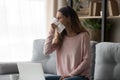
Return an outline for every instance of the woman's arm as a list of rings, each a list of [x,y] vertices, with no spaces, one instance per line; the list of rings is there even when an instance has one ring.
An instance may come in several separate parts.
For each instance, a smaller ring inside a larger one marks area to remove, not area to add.
[[[53,40],[55,35],[55,26],[56,25],[52,24],[52,28],[51,26],[49,33],[48,32],[48,36],[45,41],[44,48],[44,54],[47,55],[51,53],[57,48],[57,44],[54,44]],[[53,28],[53,26],[54,26],[54,27]]]
[[[78,75],[84,71],[84,70],[89,68],[90,66],[90,39],[88,33],[86,33],[83,37],[83,45],[82,43],[83,49],[83,53],[84,57],[83,55],[83,60],[75,70],[69,74],[70,76],[77,75]]]

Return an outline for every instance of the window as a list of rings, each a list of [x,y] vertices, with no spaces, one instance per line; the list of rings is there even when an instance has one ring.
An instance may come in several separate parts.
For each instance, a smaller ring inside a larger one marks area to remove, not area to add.
[[[32,55],[33,45],[33,41],[36,39],[45,38],[46,36],[46,17],[45,10],[46,12],[46,0],[0,0],[0,62],[8,62],[25,61],[29,61],[31,59]]]

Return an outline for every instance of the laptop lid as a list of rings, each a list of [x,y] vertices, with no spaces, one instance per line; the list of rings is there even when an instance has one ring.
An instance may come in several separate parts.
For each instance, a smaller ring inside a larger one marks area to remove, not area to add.
[[[19,72],[19,79],[22,80],[45,80],[43,69],[41,63],[32,63],[22,62],[24,63],[21,62],[19,63],[17,63],[18,68]]]

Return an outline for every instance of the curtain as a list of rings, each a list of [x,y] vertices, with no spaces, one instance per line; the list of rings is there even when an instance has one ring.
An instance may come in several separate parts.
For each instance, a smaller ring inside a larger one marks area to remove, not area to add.
[[[67,0],[47,0],[46,4],[47,2],[47,12],[46,10],[47,14],[47,32],[48,32],[51,22],[52,18],[55,17],[56,17],[57,10],[64,6],[67,6]]]
[[[56,16],[57,8],[57,2],[59,1],[55,0],[47,0],[46,3],[47,3],[46,7],[48,8],[46,9],[47,15],[47,32],[48,34],[48,30],[49,30],[52,18]]]
[[[0,0],[0,62],[11,62],[24,61],[28,61],[30,60],[32,56],[33,42],[35,39],[39,39],[47,37],[46,36],[46,0]]]

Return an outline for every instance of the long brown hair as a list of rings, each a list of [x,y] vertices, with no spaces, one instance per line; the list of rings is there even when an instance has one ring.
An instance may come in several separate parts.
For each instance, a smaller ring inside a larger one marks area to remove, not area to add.
[[[83,26],[82,26],[78,16],[76,12],[74,11],[75,10],[68,6],[64,7],[63,7],[58,10],[60,12],[66,17],[70,17],[71,25],[71,30],[73,30],[73,32],[77,34],[83,32],[87,32]],[[59,46],[60,47],[61,47],[64,39],[64,36],[67,34],[65,30],[61,33],[62,34],[57,33],[58,35],[57,39],[57,43]]]

